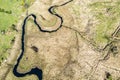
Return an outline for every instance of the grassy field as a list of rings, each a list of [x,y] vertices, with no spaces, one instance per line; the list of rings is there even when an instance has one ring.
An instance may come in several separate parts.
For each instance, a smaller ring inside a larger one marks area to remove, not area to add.
[[[6,59],[9,54],[10,51],[9,51],[12,46],[13,45],[12,40],[14,40],[14,36],[16,32],[15,29],[15,27],[18,21],[19,17],[22,13],[23,12],[29,7],[34,0],[0,0],[0,63],[4,60]]]
[[[107,43],[109,41],[109,37],[110,37],[112,33],[118,25],[120,18],[120,9],[119,11],[120,7],[120,1],[118,0],[115,2],[109,2],[111,1],[107,2],[96,2],[90,5],[90,6],[92,9],[92,11],[96,14],[94,14],[96,18],[98,21],[98,23],[96,27],[96,35],[94,39],[97,44],[103,43]]]

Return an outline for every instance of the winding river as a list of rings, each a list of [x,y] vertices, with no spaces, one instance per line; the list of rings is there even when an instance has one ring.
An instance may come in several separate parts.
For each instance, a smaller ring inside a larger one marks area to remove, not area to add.
[[[18,77],[23,77],[27,75],[32,75],[32,74],[36,75],[39,79],[40,80],[42,80],[42,74],[43,74],[42,70],[36,67],[31,69],[29,72],[25,73],[19,73],[17,70],[17,66],[18,68],[21,59],[22,59],[25,49],[25,42],[24,44],[25,40],[25,34],[26,32],[25,31],[26,23],[28,19],[28,18],[32,16],[34,19],[35,26],[36,24],[37,26],[41,32],[43,32],[50,33],[55,32],[61,28],[62,27],[63,19],[60,15],[56,14],[55,14],[52,12],[53,8],[65,5],[70,2],[74,0],[71,0],[63,4],[56,6],[51,6],[48,10],[51,14],[57,16],[59,19],[60,17],[61,22],[58,28],[54,30],[43,30],[39,24],[37,23],[36,19],[36,15],[32,14],[28,15],[24,20],[22,27],[22,31],[21,42],[22,46],[21,44],[21,50],[22,50],[20,55],[17,60],[17,62],[14,67],[13,70],[13,74]]]

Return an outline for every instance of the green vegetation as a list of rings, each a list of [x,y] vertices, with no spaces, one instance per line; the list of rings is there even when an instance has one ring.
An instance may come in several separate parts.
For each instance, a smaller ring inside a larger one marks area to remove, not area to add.
[[[113,80],[112,75],[108,72],[106,72],[106,79],[104,80]]]
[[[0,12],[2,12],[10,14],[13,12],[11,11],[5,11],[4,9],[0,8]]]
[[[0,64],[8,55],[9,50],[8,52],[8,50],[12,47],[11,40],[13,40],[14,36],[15,32],[16,34],[15,27],[18,21],[19,17],[22,13],[24,11],[29,7],[34,0],[0,0],[0,11],[1,9],[0,14]]]
[[[96,2],[90,5],[90,6],[92,9],[92,10],[95,14],[95,16],[98,21],[98,23],[96,27],[96,32],[95,39],[94,39],[97,44],[103,43],[107,43],[109,40],[109,38],[114,30],[116,28],[119,21],[120,15],[120,1],[119,0],[116,2]]]
[[[0,64],[5,58],[6,60],[7,55],[8,57],[8,52],[12,45],[11,42],[12,38],[13,40],[14,34],[13,33],[15,32],[12,32],[12,34],[9,33],[9,35],[4,35],[0,34]]]
[[[107,80],[113,80],[111,75]]]
[[[52,13],[54,14],[58,14],[56,12],[56,8],[58,7],[53,7],[52,9]]]

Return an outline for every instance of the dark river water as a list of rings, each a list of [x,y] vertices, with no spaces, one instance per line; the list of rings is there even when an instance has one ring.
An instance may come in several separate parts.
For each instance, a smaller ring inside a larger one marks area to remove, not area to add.
[[[17,71],[17,67],[19,66],[20,61],[22,58],[24,54],[25,48],[25,42],[24,44],[25,40],[25,34],[26,32],[25,31],[26,25],[28,18],[32,16],[34,19],[35,26],[36,24],[37,26],[39,30],[39,31],[49,33],[55,32],[61,28],[62,27],[63,19],[61,16],[57,14],[53,14],[52,9],[55,7],[59,7],[57,6],[51,6],[48,10],[51,14],[57,16],[59,19],[60,17],[61,23],[58,27],[57,29],[53,30],[43,30],[39,24],[37,23],[36,19],[36,15],[32,14],[28,15],[24,20],[22,27],[22,31],[21,42],[22,46],[21,44],[21,50],[22,50],[20,55],[17,60],[17,62],[14,67],[13,70],[13,74],[18,77],[25,77],[27,75],[32,75],[32,74],[36,75],[39,79],[40,80],[42,80],[42,76],[43,74],[42,70],[36,67],[31,69],[29,72],[24,73],[20,73]],[[74,0],[71,0],[63,4],[59,5],[60,6],[66,5],[68,3]]]

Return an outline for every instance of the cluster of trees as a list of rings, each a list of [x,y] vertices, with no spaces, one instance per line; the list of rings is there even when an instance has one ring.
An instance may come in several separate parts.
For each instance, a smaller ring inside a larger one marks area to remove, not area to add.
[[[12,13],[11,9],[10,11],[6,11],[5,9],[0,8],[0,12],[3,12],[8,14],[12,14]]]

